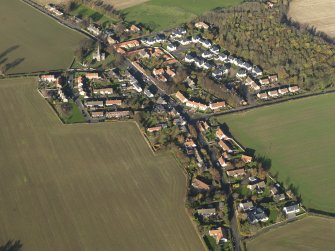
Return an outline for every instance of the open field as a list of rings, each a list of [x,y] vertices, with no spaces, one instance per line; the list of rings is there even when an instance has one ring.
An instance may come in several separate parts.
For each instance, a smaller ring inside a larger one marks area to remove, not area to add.
[[[126,14],[126,19],[129,21],[134,21],[145,24],[150,25],[155,31],[171,28],[180,24],[188,22],[200,15],[204,13],[217,7],[226,7],[235,5],[239,4],[242,0],[209,0],[205,1],[201,0],[172,0],[168,1],[162,0],[151,0],[145,3],[123,10]]]
[[[306,24],[310,24],[316,27],[317,29],[326,33],[330,36],[335,38],[335,18],[334,20],[335,12],[335,0],[293,0],[290,4],[289,16],[298,22]]]
[[[71,63],[75,49],[77,48],[79,42],[85,38],[84,36],[65,27],[64,27],[45,15],[41,13],[24,3],[18,0],[2,0],[0,11],[0,31],[1,35],[0,44],[0,67],[7,69],[6,73],[16,73],[55,69],[63,69],[68,67]]]
[[[1,119],[0,138],[0,202],[0,245],[10,239],[21,240],[24,250],[30,251],[49,250],[162,250],[205,250],[185,210],[184,205],[186,182],[181,169],[171,156],[154,156],[135,124],[130,122],[91,124],[62,125],[52,110],[38,93],[34,79],[0,80],[0,115]]]
[[[256,150],[256,154],[264,155],[272,160],[272,166],[270,170],[272,174],[279,173],[279,179],[287,184],[291,183],[298,188],[298,192],[302,194],[303,202],[307,207],[335,213],[335,200],[332,199],[335,188],[334,180],[335,176],[333,155],[335,146],[335,122],[334,118],[335,94],[325,95],[298,100],[256,109],[248,112],[241,113],[222,116],[219,118],[220,122],[227,124],[233,136],[245,146]]]
[[[303,219],[272,230],[257,237],[253,240],[247,243],[247,251],[266,251],[270,250],[279,251],[320,251],[318,250],[329,251],[334,250],[335,240],[334,241],[335,231],[335,220],[318,217],[310,216]]]
[[[122,9],[137,5],[146,2],[150,0],[103,0],[104,2],[112,5],[116,8],[118,9]],[[58,4],[62,4],[70,2],[70,0],[33,0],[36,2],[43,5],[51,3]]]

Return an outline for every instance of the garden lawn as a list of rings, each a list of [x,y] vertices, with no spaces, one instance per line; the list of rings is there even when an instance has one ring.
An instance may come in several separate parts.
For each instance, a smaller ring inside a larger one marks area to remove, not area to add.
[[[126,20],[130,22],[134,21],[148,25],[154,30],[157,31],[171,28],[190,21],[198,16],[199,16],[210,10],[214,9],[218,7],[227,7],[239,4],[243,0],[181,0],[172,0],[168,1],[162,0],[151,0],[147,2],[125,9],[124,12],[126,15]]]

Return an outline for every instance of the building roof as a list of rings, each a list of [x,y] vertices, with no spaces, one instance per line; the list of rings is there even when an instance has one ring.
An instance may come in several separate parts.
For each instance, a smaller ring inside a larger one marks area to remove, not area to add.
[[[289,89],[290,92],[295,92],[299,91],[299,87],[297,86],[290,86]]]
[[[184,144],[186,147],[191,148],[195,147],[196,145],[193,140],[194,139],[186,139],[185,143]]]
[[[219,163],[222,167],[226,165],[225,161],[222,155],[218,160]]]
[[[244,168],[240,168],[242,169],[238,169],[226,171],[226,172],[228,176],[242,176],[246,175]]]
[[[217,243],[218,243],[222,240],[228,241],[227,240],[226,238],[225,238],[221,227],[218,227],[218,228],[210,230],[209,231],[209,235],[215,238],[216,242]]]
[[[242,155],[241,158],[242,161],[246,163],[250,163],[251,162],[253,158],[250,156],[246,155]]]
[[[212,215],[216,214],[216,209],[214,208],[201,208],[203,209],[198,209],[197,212],[198,215],[202,215],[203,216],[208,215]]]
[[[223,139],[228,138],[221,129],[222,128],[218,128],[216,131],[216,137],[220,139]]]
[[[179,90],[176,94],[176,98],[178,99],[183,103],[187,102],[188,100]]]
[[[148,133],[149,132],[157,132],[161,130],[162,128],[162,126],[155,126],[157,127],[153,127],[147,128]]]
[[[117,100],[106,100],[106,104],[107,106],[110,105],[122,105],[122,100],[121,100],[115,99]]]
[[[100,78],[98,73],[85,73],[85,77],[89,79],[99,79]]]
[[[230,152],[231,150],[221,139],[218,143],[221,148],[225,151]]]
[[[219,109],[226,106],[225,101],[222,101],[218,102],[210,103],[210,108],[214,110],[217,109]]]
[[[200,22],[195,23],[195,27],[198,28],[208,29],[209,27],[209,25],[204,22],[200,21]]]
[[[114,118],[125,117],[130,115],[130,111],[113,111],[109,112],[106,112],[106,117],[109,118]]]
[[[210,186],[196,178],[195,178],[192,183],[192,186],[199,189],[204,190],[209,190],[210,188]]]

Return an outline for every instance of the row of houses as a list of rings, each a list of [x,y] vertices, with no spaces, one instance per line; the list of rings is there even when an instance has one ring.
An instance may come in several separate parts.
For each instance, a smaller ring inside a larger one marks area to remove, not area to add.
[[[91,117],[94,118],[100,118],[113,119],[128,118],[131,114],[132,113],[128,110],[124,110],[120,111],[119,110],[117,111],[92,111],[91,113]]]
[[[42,81],[50,83],[54,83],[57,91],[57,94],[59,98],[63,103],[67,103],[69,101],[67,97],[65,95],[62,89],[63,88],[61,84],[60,83],[60,78],[59,78],[54,75],[41,75],[40,77],[40,81]]]
[[[122,104],[122,100],[120,99],[106,99],[102,100],[95,100],[85,101],[84,103],[85,107],[90,108],[101,108],[113,106],[121,106]]]
[[[270,98],[276,98],[280,96],[285,95],[289,93],[296,93],[300,91],[300,88],[297,86],[291,86],[287,88],[283,88],[272,90],[265,92],[261,92],[257,94],[257,96],[259,99],[266,100]]]
[[[226,105],[224,101],[216,102],[211,102],[209,105],[203,104],[199,102],[188,100],[179,90],[175,95],[178,100],[182,103],[184,103],[187,107],[194,108],[198,110],[204,111],[208,109],[215,111],[225,107]]]

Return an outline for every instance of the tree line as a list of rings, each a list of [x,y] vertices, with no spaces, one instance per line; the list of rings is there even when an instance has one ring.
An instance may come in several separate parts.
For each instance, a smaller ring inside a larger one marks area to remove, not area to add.
[[[288,6],[286,1],[280,0],[272,9],[268,8],[266,4],[258,2],[248,2],[244,3],[239,6],[227,9],[219,9],[211,12],[200,18],[214,25],[220,30],[215,39],[224,49],[253,63],[262,67],[265,73],[271,74],[276,73],[279,75],[279,80],[284,84],[296,84],[307,90],[322,90],[333,86],[335,79],[335,45],[323,37],[317,36],[308,30],[298,28],[288,24],[286,17]]]

